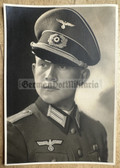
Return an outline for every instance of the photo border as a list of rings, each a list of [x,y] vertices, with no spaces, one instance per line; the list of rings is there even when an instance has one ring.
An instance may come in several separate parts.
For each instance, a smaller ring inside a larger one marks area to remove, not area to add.
[[[94,164],[99,165],[115,165],[116,163],[116,144],[117,130],[116,132],[117,126],[117,101],[116,103],[117,97],[117,93],[118,87],[117,83],[118,75],[117,70],[118,72],[118,5],[114,4],[97,4],[81,5],[83,4],[75,5],[24,5],[12,4],[8,4],[4,3],[3,6],[4,4],[4,144],[5,142],[4,151],[4,156],[5,160],[4,161],[6,166],[17,165],[36,165],[47,164],[45,165],[51,164],[49,165],[56,164],[88,164],[86,165],[90,164],[90,165]],[[116,40],[115,41],[115,62],[115,91],[114,96],[115,94],[114,103],[114,139],[114,143],[113,148],[114,146],[113,155],[113,163],[107,162],[109,163],[103,162],[82,162],[78,161],[74,162],[57,162],[53,163],[49,162],[39,162],[17,163],[9,163],[8,165],[7,160],[7,130],[6,126],[7,116],[7,78],[6,80],[7,72],[7,34],[6,17],[6,6],[19,7],[38,8],[42,7],[43,8],[60,7],[105,7],[115,7],[116,9],[116,22],[115,29],[116,27],[115,36]]]

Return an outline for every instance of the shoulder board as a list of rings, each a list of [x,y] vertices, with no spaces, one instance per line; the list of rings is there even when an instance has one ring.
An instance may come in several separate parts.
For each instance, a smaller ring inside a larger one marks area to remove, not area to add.
[[[27,109],[26,109],[22,111],[7,118],[7,122],[8,121],[12,123],[13,123],[24,118],[33,114],[33,112],[31,110]]]

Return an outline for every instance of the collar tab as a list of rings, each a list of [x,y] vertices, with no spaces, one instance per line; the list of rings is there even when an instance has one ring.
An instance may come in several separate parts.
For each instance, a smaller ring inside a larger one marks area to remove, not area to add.
[[[80,113],[78,108],[76,105],[70,115],[66,114],[63,110],[63,113],[60,109],[60,112],[57,108],[56,110],[52,105],[49,105],[47,115],[49,117],[55,121],[59,124],[64,128],[67,126],[68,126],[68,125],[67,121],[71,121],[67,118],[71,118],[70,117],[74,119],[79,129],[80,127]]]
[[[65,128],[66,120],[67,120],[67,116],[66,116],[54,108],[50,105],[49,104],[47,116],[51,118],[61,125],[61,126]]]

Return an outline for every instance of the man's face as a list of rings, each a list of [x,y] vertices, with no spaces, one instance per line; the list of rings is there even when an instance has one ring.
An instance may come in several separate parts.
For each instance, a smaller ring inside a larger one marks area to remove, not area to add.
[[[65,66],[57,64],[54,64],[48,61],[43,60],[38,57],[36,57],[36,63],[32,65],[36,87],[35,87],[38,94],[46,103],[53,104],[59,103],[71,98],[74,99],[74,97],[77,85],[77,82],[73,82],[76,80],[77,81],[80,77],[80,68],[76,67]],[[74,87],[73,85],[74,83]]]

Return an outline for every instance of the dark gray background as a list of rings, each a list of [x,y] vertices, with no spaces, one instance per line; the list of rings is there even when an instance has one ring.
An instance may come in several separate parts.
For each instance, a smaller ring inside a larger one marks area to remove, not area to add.
[[[18,88],[18,80],[24,78],[26,79],[33,78],[31,67],[32,62],[34,62],[34,57],[32,53],[31,52],[30,42],[32,41],[36,41],[36,39],[34,35],[34,24],[37,18],[43,13],[49,9],[44,8],[42,9],[36,8],[38,9],[30,8],[29,8],[7,7],[7,11],[6,9],[7,15],[7,96],[7,114],[8,116],[16,113],[20,111],[31,103],[35,101],[37,97],[36,91],[34,89],[24,90]]]

